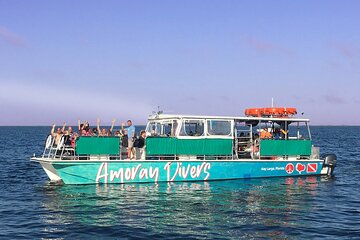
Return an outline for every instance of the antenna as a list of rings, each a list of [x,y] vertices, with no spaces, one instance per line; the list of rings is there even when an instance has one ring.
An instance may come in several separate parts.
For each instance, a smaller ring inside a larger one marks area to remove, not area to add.
[[[272,96],[272,102],[271,107],[274,107],[274,98]]]
[[[158,116],[159,115],[163,113],[163,112],[164,111],[160,110],[160,106],[157,106],[157,111],[154,111],[152,112],[153,114]]]

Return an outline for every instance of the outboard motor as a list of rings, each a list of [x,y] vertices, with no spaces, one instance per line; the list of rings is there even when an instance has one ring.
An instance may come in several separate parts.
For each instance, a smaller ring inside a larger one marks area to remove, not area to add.
[[[334,154],[322,154],[321,157],[324,161],[323,165],[328,168],[327,176],[332,176],[335,166],[336,168],[337,156]]]

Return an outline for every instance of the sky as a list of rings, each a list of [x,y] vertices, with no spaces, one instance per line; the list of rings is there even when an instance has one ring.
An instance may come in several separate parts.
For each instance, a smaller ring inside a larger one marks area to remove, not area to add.
[[[360,13],[360,1],[303,0],[285,1],[197,0],[133,1],[104,1],[80,0],[74,1],[0,0],[0,125],[27,125],[76,124],[78,119],[87,120],[94,126],[98,117],[103,124],[109,124],[114,117],[118,124],[131,118],[135,124],[145,124],[148,116],[160,107],[165,113],[207,115],[244,116],[245,107],[271,107],[271,98],[278,107],[295,107],[314,125],[360,125]]]

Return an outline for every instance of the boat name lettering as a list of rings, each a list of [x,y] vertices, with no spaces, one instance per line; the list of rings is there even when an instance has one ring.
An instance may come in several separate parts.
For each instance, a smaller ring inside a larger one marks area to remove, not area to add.
[[[169,162],[164,166],[164,170],[168,171],[167,172],[167,181],[173,181],[178,177],[185,179],[187,179],[190,174],[191,179],[192,178],[199,178],[202,172],[206,174],[204,180],[207,180],[210,176],[210,174],[208,170],[212,167],[210,163],[203,162],[202,164],[198,164],[197,166],[189,164],[188,163],[186,167],[180,162],[175,163],[177,164],[173,164],[173,162]],[[175,169],[175,172],[170,170]],[[171,166],[176,165],[175,168]]]
[[[108,178],[110,182],[113,182],[115,178],[116,179],[120,179],[120,183],[124,183],[124,180],[128,181],[131,180],[135,180],[138,175],[141,180],[144,179],[154,179],[154,182],[158,182],[159,176],[159,168],[157,167],[142,168],[142,167],[141,163],[136,166],[132,167],[120,168],[116,171],[112,170],[108,171],[108,163],[102,163],[99,168],[96,178],[96,180],[97,184],[100,180],[100,179],[104,179],[103,183],[108,183]]]
[[[96,179],[96,183],[103,182],[103,183],[114,182],[118,182],[123,183],[129,181],[154,179],[154,182],[158,182],[160,175],[160,171],[159,167],[143,167],[141,163],[131,167],[118,168],[117,170],[109,170],[109,165],[105,162],[100,165],[97,174]],[[183,179],[195,179],[200,178],[201,174],[205,174],[204,180],[208,180],[210,176],[209,168],[210,169],[212,164],[205,162],[198,164],[184,164],[180,162],[175,163],[173,162],[167,162],[164,167],[167,177],[167,181],[171,181]]]
[[[274,171],[285,170],[285,167],[263,167],[262,166],[261,171]]]

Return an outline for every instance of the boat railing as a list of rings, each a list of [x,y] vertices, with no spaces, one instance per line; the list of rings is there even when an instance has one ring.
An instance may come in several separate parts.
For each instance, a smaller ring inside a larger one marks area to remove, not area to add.
[[[215,160],[233,160],[233,156],[231,155],[149,155],[151,156],[146,156],[146,160],[159,160],[178,161],[195,161],[200,160],[198,161]]]
[[[69,151],[71,146],[67,146],[65,143],[65,136],[62,136],[59,141],[57,145],[55,142],[55,138],[50,134],[46,139],[45,146],[42,156],[44,158],[53,158],[62,156],[63,154],[68,152]]]
[[[254,140],[245,135],[241,137],[237,137],[233,154],[229,150],[213,151],[212,152],[200,150],[206,146],[216,147],[208,144],[222,144],[217,139],[215,143],[205,142],[198,142],[198,150],[194,151],[195,144],[189,144],[192,142],[178,142],[187,148],[184,148],[174,152],[171,148],[163,150],[165,148],[154,149],[160,142],[152,143],[153,151],[147,151],[145,158],[147,160],[163,160],[178,161],[201,160],[220,160],[243,159],[259,159],[297,157],[303,159],[315,159],[319,158],[319,149],[312,146],[311,140],[295,139],[260,139]],[[56,159],[61,160],[123,160],[127,159],[127,147],[124,147],[120,138],[116,137],[79,137],[76,141],[73,147],[66,138],[68,136],[62,136],[56,145],[55,138],[50,134],[46,139],[42,158]],[[223,142],[225,147],[233,142]],[[151,140],[150,143],[147,147],[151,147]]]
[[[310,159],[312,154],[312,144],[311,140],[305,139],[280,139],[267,138],[259,140],[259,146],[258,150],[260,159],[274,159],[279,158],[286,159],[290,158],[305,159]]]
[[[68,136],[62,136],[57,144],[55,143],[55,139],[52,135],[48,135],[46,139],[44,150],[41,158],[46,158],[64,160],[101,160],[105,159],[116,160],[122,160],[127,158],[127,148],[122,146],[122,142],[119,138],[118,150],[114,151],[117,153],[112,153],[108,154],[105,152],[101,153],[87,152],[83,152],[85,151],[79,153],[76,148],[76,144],[73,146],[69,145],[65,138]],[[98,137],[86,137],[87,138],[91,138],[94,140]],[[85,137],[79,137],[78,140]],[[93,146],[88,146],[91,147]]]
[[[62,136],[59,141],[57,145],[55,142],[55,138],[52,135],[48,135],[42,157],[45,158],[53,158],[51,159],[58,158],[63,159],[65,156],[69,158],[75,158],[75,150],[71,145],[67,145],[66,142],[66,136]]]
[[[53,147],[54,147],[54,143],[55,139],[51,134],[49,134],[46,139],[45,143],[45,147],[42,155],[43,159],[45,156],[49,157],[50,155],[50,153]]]
[[[312,146],[311,151],[310,159],[319,159],[320,157],[320,147],[318,147]]]
[[[234,151],[238,159],[246,158],[252,158],[252,151],[253,147],[252,134],[251,130],[237,129],[236,133],[235,144],[235,151]]]
[[[61,137],[58,144],[55,144],[55,139],[52,135],[48,135],[42,157],[47,158],[61,160],[123,160],[127,159],[127,148],[122,145],[122,142],[120,138],[118,154],[91,154],[91,152],[87,152],[90,154],[84,154],[83,149],[80,155],[76,148],[67,144],[66,135]],[[161,160],[178,161],[201,160],[229,160],[233,159],[233,155],[195,155],[179,154],[177,155],[154,155],[146,156],[145,160]],[[101,138],[107,138],[105,137],[79,137],[81,138],[91,140],[95,140]],[[90,144],[88,147],[89,148],[93,147]]]

